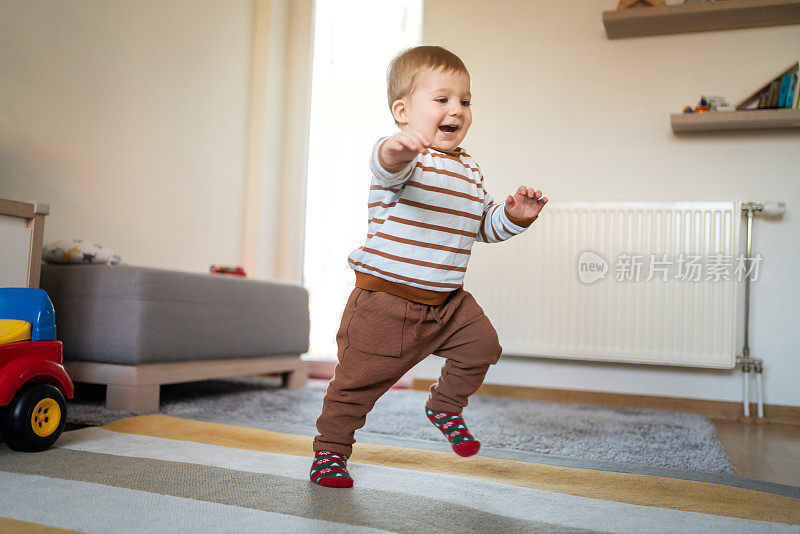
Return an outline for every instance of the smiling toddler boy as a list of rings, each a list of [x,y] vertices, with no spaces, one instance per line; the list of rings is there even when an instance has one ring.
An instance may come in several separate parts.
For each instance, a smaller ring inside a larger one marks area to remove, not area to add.
[[[410,369],[431,353],[446,358],[438,382],[432,386],[425,407],[427,417],[447,438],[456,454],[469,457],[479,451],[480,443],[470,433],[460,413],[481,384],[490,365],[497,362],[502,352],[496,331],[472,295],[463,289],[464,276],[474,241],[498,243],[522,232],[535,220],[547,201],[540,191],[524,186],[498,204],[485,189],[483,176],[475,160],[460,147],[472,122],[469,72],[458,57],[440,46],[419,46],[403,52],[392,61],[388,75],[388,102],[400,132],[375,143],[370,162],[372,175],[368,204],[368,232],[365,244],[351,253],[347,261],[356,274],[356,283],[343,312],[337,337],[338,363],[324,399],[313,446],[315,453],[310,475],[312,481],[323,486],[351,487],[354,481],[347,470],[347,460],[352,451],[355,430],[362,427],[376,400]]]

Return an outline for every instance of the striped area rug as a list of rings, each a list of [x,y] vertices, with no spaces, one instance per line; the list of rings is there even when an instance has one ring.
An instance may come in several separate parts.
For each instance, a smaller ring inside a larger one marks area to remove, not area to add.
[[[800,532],[800,488],[718,475],[713,481],[574,467],[479,455],[464,459],[450,452],[358,442],[349,466],[357,485],[349,490],[326,489],[308,482],[312,437],[159,415],[147,415],[65,433],[54,448],[37,454],[15,453],[0,443],[0,532],[318,532],[345,533],[390,532],[760,532]]]

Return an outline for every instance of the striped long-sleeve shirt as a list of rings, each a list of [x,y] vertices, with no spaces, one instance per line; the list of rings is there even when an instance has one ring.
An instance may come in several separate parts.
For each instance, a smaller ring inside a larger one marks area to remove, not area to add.
[[[372,176],[368,201],[368,234],[365,244],[349,254],[348,263],[357,273],[357,286],[367,289],[380,289],[428,304],[438,304],[444,301],[448,293],[462,286],[472,246],[475,241],[500,242],[520,233],[537,218],[516,219],[509,216],[502,203],[497,203],[485,189],[483,176],[476,162],[464,150],[446,151],[431,148],[416,156],[405,168],[395,173],[388,172],[379,161],[379,150],[386,137],[375,143],[370,161]]]

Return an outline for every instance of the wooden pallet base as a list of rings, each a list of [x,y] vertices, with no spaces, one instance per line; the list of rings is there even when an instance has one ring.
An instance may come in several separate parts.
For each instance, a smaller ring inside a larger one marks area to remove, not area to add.
[[[262,357],[130,365],[82,361],[64,361],[67,371],[73,381],[78,382],[107,385],[106,400],[106,408],[114,410],[143,411],[159,410],[160,392],[160,385],[230,377],[272,373],[282,373],[283,385],[289,388],[298,388],[306,385],[308,374],[307,366],[298,355],[266,356]]]

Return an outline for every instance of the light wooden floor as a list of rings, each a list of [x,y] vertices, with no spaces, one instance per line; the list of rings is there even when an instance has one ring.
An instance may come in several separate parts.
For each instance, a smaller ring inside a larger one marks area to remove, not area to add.
[[[745,424],[728,420],[712,420],[716,428],[719,438],[725,449],[738,476],[791,485],[800,486],[800,425],[790,424],[770,423],[761,425],[755,424]]]

